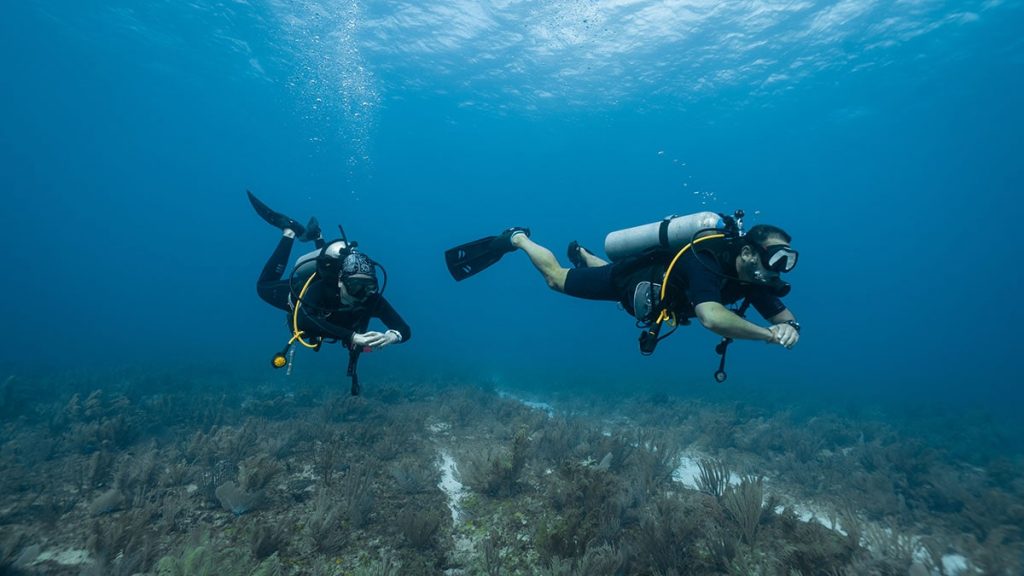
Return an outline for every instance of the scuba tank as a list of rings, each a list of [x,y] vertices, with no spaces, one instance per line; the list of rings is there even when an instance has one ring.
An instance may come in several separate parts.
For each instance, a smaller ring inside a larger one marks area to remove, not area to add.
[[[611,232],[606,236],[604,250],[612,262],[636,255],[653,248],[662,248],[668,250],[677,250],[693,240],[697,233],[702,232],[699,237],[719,230],[724,232],[727,224],[721,215],[708,211],[687,215],[666,217],[660,221]]]
[[[322,248],[318,248],[300,256],[295,261],[294,268],[296,276],[303,276],[307,277],[315,271],[327,276],[331,267],[338,268],[343,257],[356,249],[356,243],[349,243],[345,239],[332,241]],[[336,268],[333,273],[338,273]]]
[[[290,277],[290,295],[294,306],[294,301],[298,299],[298,293],[301,288],[317,270],[317,260],[323,249],[317,249],[298,257],[293,266],[293,270]]]
[[[336,277],[340,270],[342,260],[345,255],[355,250],[355,243],[350,243],[343,239],[330,242],[325,246],[303,254],[296,259],[290,278],[290,294],[293,305],[301,298],[300,293],[302,288],[315,272],[322,279]]]

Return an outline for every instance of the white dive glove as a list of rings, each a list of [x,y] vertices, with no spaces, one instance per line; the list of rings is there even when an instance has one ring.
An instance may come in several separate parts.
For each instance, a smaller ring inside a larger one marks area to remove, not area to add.
[[[383,333],[372,331],[362,334],[353,334],[352,341],[353,345],[357,347],[364,347],[366,346],[377,349],[402,341],[401,334],[396,330],[390,329]]]

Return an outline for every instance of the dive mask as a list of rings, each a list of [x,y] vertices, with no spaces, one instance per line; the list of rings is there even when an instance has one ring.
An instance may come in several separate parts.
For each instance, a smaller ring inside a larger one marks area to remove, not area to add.
[[[364,300],[377,293],[379,289],[373,261],[364,254],[353,250],[346,254],[341,264],[340,279],[348,293],[357,300]]]
[[[778,273],[789,272],[793,270],[797,264],[798,252],[787,245],[782,244],[765,247],[755,244],[761,258],[762,264],[766,269]]]
[[[776,245],[764,247],[756,243],[752,245],[757,249],[760,256],[761,269],[753,272],[755,283],[765,287],[772,295],[780,298],[788,295],[791,290],[791,285],[780,277],[781,273],[791,271],[796,265],[798,253],[787,245]]]
[[[359,302],[367,299],[373,295],[378,293],[379,287],[378,283],[375,277],[371,276],[342,276],[341,281],[344,286],[347,293]]]

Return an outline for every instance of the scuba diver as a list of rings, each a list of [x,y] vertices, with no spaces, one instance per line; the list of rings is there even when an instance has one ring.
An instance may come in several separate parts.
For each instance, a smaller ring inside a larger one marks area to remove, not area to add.
[[[329,242],[324,240],[316,218],[311,218],[305,227],[289,217],[272,210],[247,190],[249,200],[259,215],[270,224],[282,230],[282,237],[263,269],[257,281],[257,291],[260,297],[271,305],[288,312],[287,321],[292,336],[285,348],[274,356],[272,364],[275,368],[290,367],[296,341],[318,352],[324,343],[339,342],[347,348],[349,356],[347,374],[351,379],[351,395],[361,393],[356,366],[361,353],[408,341],[411,336],[410,328],[383,295],[388,276],[382,266],[357,249],[357,243],[346,238],[343,228],[338,226],[343,238]],[[317,249],[298,258],[289,277],[283,277],[296,238],[303,242],[313,242]],[[383,332],[367,330],[372,318],[379,318],[388,329]],[[383,283],[378,281],[377,269],[383,275]]]
[[[574,241],[569,244],[568,257],[574,268],[563,268],[551,251],[530,239],[530,229],[517,227],[446,251],[446,265],[457,282],[493,265],[505,254],[522,249],[552,289],[578,298],[617,302],[636,319],[641,354],[651,355],[660,341],[695,317],[705,328],[723,337],[715,351],[722,357],[714,379],[724,383],[726,350],[733,339],[760,340],[790,349],[799,341],[800,324],[781,300],[791,288],[780,276],[794,269],[799,254],[790,247],[791,236],[780,228],[761,223],[744,234],[742,210],[730,216],[709,212],[669,217],[656,222],[607,234],[604,249],[611,262],[601,259]],[[766,328],[743,317],[750,304],[771,324]],[[673,330],[660,334],[664,325],[671,326]]]

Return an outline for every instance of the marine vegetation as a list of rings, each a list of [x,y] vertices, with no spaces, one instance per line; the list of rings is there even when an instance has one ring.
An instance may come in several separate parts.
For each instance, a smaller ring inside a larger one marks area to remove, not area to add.
[[[547,410],[466,382],[388,382],[356,398],[326,383],[271,385],[125,373],[103,379],[73,375],[5,380],[0,457],[0,574],[299,575],[410,574],[485,575],[701,575],[1020,574],[1024,539],[1024,479],[1019,454],[968,461],[951,450],[878,421],[827,412],[804,416],[731,400],[633,396],[604,404],[565,395]]]

